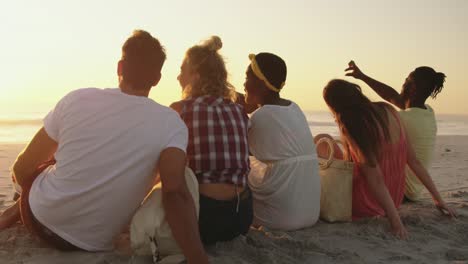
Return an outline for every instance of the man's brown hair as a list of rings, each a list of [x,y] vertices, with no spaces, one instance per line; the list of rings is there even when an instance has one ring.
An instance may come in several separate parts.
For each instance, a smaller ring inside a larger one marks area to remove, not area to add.
[[[122,48],[122,74],[123,80],[135,89],[149,89],[155,85],[158,75],[160,72],[166,58],[165,50],[157,39],[147,32],[143,30],[135,30],[132,35],[132,36],[127,39]]]

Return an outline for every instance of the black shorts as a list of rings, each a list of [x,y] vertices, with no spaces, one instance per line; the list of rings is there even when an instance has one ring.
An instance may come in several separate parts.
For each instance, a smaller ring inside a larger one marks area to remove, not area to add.
[[[226,201],[216,200],[200,194],[200,200],[199,227],[201,239],[204,245],[209,245],[221,241],[228,241],[240,235],[245,235],[249,230],[253,220],[253,212],[252,195],[249,189],[247,187],[243,192],[239,194],[239,201],[236,196],[234,199]]]

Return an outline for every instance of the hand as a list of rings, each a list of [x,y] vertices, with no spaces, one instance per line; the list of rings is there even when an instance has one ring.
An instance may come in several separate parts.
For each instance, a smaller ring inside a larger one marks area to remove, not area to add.
[[[348,68],[344,70],[348,73],[344,74],[347,76],[351,76],[357,79],[361,79],[365,76],[362,72],[357,66],[354,61],[351,60],[348,64]]]
[[[443,201],[441,202],[436,202],[435,205],[438,210],[444,215],[451,217],[451,218],[454,217],[456,218],[457,216],[457,211],[456,213],[455,209],[451,208]]]
[[[392,234],[398,237],[399,239],[406,240],[408,239],[408,232],[404,226],[400,221],[398,224],[392,225],[392,231],[391,229]]]

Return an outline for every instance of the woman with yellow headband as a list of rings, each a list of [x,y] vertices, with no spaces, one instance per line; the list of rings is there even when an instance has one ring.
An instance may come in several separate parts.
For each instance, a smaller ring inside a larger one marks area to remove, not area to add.
[[[261,53],[249,56],[251,63],[246,71],[245,92],[245,103],[249,105],[256,105],[260,107],[251,115],[251,125],[248,136],[249,150],[255,157],[257,161],[252,161],[252,170],[248,177],[249,186],[252,190],[254,201],[254,224],[274,229],[287,230],[294,230],[313,225],[318,220],[320,208],[320,182],[317,157],[312,135],[305,116],[299,106],[290,100],[281,98],[280,93],[285,85],[287,70],[285,62],[279,57],[270,53]]]

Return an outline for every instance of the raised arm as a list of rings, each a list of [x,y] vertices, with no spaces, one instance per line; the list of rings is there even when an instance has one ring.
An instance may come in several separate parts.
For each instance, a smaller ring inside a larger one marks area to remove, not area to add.
[[[28,145],[23,151],[17,158],[13,166],[13,173],[15,180],[21,187],[25,182],[29,182],[34,173],[39,165],[52,159],[57,149],[58,143],[48,136],[48,135],[44,128],[41,128],[36,134]]]
[[[186,157],[184,152],[177,148],[171,147],[164,150],[161,154],[158,164],[162,185],[162,200],[166,215],[166,218],[171,229],[174,237],[187,259],[187,263],[208,263],[208,258],[204,250],[199,234],[198,224],[194,202],[185,181],[185,169]]]
[[[428,172],[420,162],[417,158],[412,145],[408,141],[407,154],[407,163],[408,165],[421,182],[431,194],[434,202],[436,206],[442,213],[447,215],[451,217],[456,217],[457,215],[456,211],[452,208],[451,208],[445,203],[437,189],[431,177]],[[408,136],[405,137],[408,139]]]
[[[406,109],[405,103],[403,99],[399,93],[393,88],[370,77],[364,74],[352,60],[348,64],[348,68],[344,71],[347,71],[346,76],[351,76],[355,78],[363,81],[377,93],[381,97],[388,102],[396,106],[401,109]]]
[[[364,175],[371,193],[380,205],[384,210],[389,221],[392,229],[392,233],[402,239],[407,239],[408,235],[407,231],[401,221],[400,217],[392,199],[384,182],[384,179],[379,164],[374,167],[363,165],[362,167],[362,171]]]

